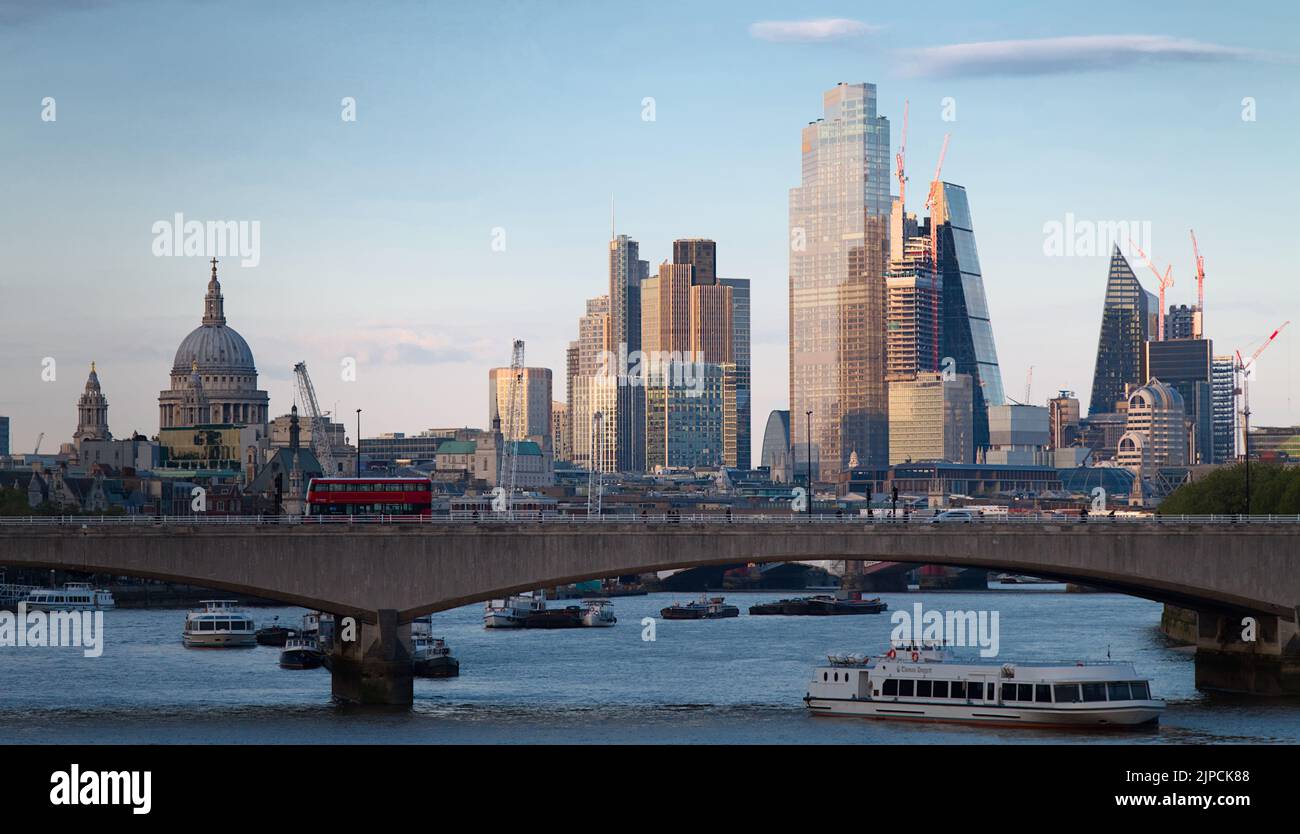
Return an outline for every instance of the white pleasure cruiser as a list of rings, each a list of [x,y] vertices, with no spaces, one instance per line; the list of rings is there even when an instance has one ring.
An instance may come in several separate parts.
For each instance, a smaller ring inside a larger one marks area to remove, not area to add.
[[[88,583],[68,582],[60,589],[32,589],[22,601],[31,610],[45,611],[88,610],[107,610],[115,607],[115,601],[110,591],[103,589],[95,589]]]
[[[533,613],[546,610],[544,595],[513,595],[503,600],[492,600],[485,603],[484,628],[523,628],[525,619]]]
[[[204,600],[204,610],[188,612],[183,633],[183,642],[186,647],[222,648],[252,646],[256,645],[256,626],[252,617],[236,607],[235,600]]]
[[[840,715],[917,720],[958,721],[973,724],[1082,727],[1131,726],[1157,721],[1166,703],[1151,696],[1149,680],[1139,676],[1129,662],[1047,662],[1019,663],[956,659],[946,646],[895,646],[886,655],[870,657],[828,655],[829,664],[817,668],[803,701],[814,715]]]

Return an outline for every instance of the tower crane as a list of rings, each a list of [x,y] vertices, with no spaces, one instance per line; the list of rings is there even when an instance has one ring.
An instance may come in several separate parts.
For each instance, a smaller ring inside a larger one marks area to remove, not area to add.
[[[1236,353],[1236,361],[1234,365],[1234,377],[1239,370],[1242,376],[1242,384],[1240,388],[1234,387],[1234,394],[1241,394],[1243,406],[1240,412],[1243,420],[1243,450],[1245,470],[1245,511],[1249,516],[1251,499],[1249,431],[1249,419],[1251,411],[1249,405],[1249,376],[1257,359],[1272,343],[1284,328],[1290,324],[1289,319],[1275,329],[1259,348],[1244,362],[1239,349]]]
[[[45,432],[41,432],[38,437],[33,454],[34,455],[39,454],[39,450],[45,436]]]
[[[307,412],[308,423],[311,434],[311,447],[325,474],[329,476],[337,475],[338,467],[328,428],[328,422],[321,410],[305,362],[299,361],[294,367],[298,396]]]
[[[502,453],[499,458],[498,485],[504,488],[505,496],[505,515],[509,518],[513,518],[513,506],[517,480],[518,442],[523,433],[519,424],[523,417],[524,371],[525,344],[523,340],[514,340],[512,347],[512,355],[508,388],[507,420],[503,436]]]
[[[906,219],[905,200],[905,187],[907,180],[905,173],[905,152],[908,129],[908,101],[905,100],[902,134],[899,149],[895,156],[896,162],[896,175],[898,180],[900,213]]]
[[[940,197],[940,177],[951,134],[945,134],[939,158],[926,200],[930,237],[928,257],[932,268],[932,338],[933,346],[932,357],[933,369],[939,370],[940,339],[939,334],[939,295],[940,291],[938,254],[937,249],[937,219],[934,212]]]
[[[1194,230],[1189,230],[1193,247],[1197,278],[1197,304],[1193,322],[1193,338],[1198,339],[1203,338],[1204,296],[1204,283],[1205,279],[1204,260],[1200,255]]]
[[[1136,251],[1157,278],[1159,290],[1158,332],[1157,341],[1165,341],[1165,306],[1166,290],[1174,285],[1174,280],[1172,276],[1172,266],[1168,265],[1163,277],[1155,265],[1130,238],[1130,244]]]

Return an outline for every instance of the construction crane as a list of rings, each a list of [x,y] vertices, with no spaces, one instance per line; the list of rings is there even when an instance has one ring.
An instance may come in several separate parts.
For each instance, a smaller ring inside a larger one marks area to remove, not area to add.
[[[601,451],[602,447],[604,414],[600,411],[596,411],[592,417],[591,435],[589,447],[590,453],[587,516],[601,516],[603,493],[603,478],[601,470]]]
[[[523,418],[525,344],[523,340],[514,340],[513,344],[508,387],[507,419],[503,435],[503,450],[499,460],[498,485],[504,489],[504,513],[507,518],[513,518],[514,496],[517,484],[518,444],[523,434],[520,424]]]
[[[41,432],[38,437],[33,454],[34,455],[39,454],[39,450],[42,442],[45,436],[45,432]]]
[[[1199,255],[1199,250],[1194,230],[1189,230],[1194,252],[1194,256],[1197,278],[1197,304],[1193,322],[1193,338],[1198,339],[1203,338],[1204,296],[1204,283],[1205,277],[1203,257]]]
[[[1032,380],[1034,365],[1030,365],[1027,374],[1024,404],[1029,405],[1031,401],[1031,392]]]
[[[896,175],[898,180],[900,213],[906,219],[905,200],[905,185],[907,181],[905,174],[905,152],[908,129],[908,100],[905,101],[902,132],[899,150],[896,155]]]
[[[1174,285],[1174,280],[1172,276],[1172,266],[1168,265],[1165,274],[1161,275],[1158,269],[1139,247],[1130,239],[1130,244],[1136,251],[1157,278],[1159,289],[1158,332],[1157,341],[1165,341],[1165,305],[1166,290]]]
[[[937,218],[934,211],[938,204],[940,193],[940,177],[951,134],[945,134],[939,158],[926,200],[930,237],[928,256],[932,270],[932,341],[933,345],[932,356],[932,365],[935,371],[939,371],[940,334],[939,319],[939,265],[937,247]]]
[[[294,367],[298,396],[307,412],[307,420],[311,435],[311,447],[326,476],[337,476],[338,467],[328,428],[328,420],[320,408],[305,362],[299,361]]]
[[[1249,419],[1250,415],[1249,398],[1249,376],[1257,359],[1267,349],[1280,333],[1290,324],[1289,319],[1274,330],[1264,342],[1251,356],[1249,360],[1243,361],[1239,349],[1236,353],[1236,362],[1234,366],[1234,377],[1239,370],[1242,376],[1242,385],[1238,389],[1234,384],[1234,395],[1241,394],[1243,405],[1241,411],[1243,430],[1243,446],[1245,489],[1245,514],[1250,515],[1251,505],[1250,457],[1249,438]]]

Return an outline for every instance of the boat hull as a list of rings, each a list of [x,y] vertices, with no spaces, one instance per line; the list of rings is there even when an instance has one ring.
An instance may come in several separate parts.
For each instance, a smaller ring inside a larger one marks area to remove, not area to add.
[[[184,645],[189,648],[240,648],[256,646],[256,638],[253,632],[234,634],[205,632],[198,634],[184,633],[182,640]]]
[[[320,668],[324,662],[324,656],[322,652],[308,649],[301,649],[282,652],[278,661],[281,668],[297,670]]]
[[[413,674],[419,677],[440,678],[457,677],[459,673],[459,662],[454,657],[448,656],[437,657],[415,660],[413,664]]]
[[[1164,707],[1160,702],[1135,702],[1130,705],[1060,709],[1030,708],[995,705],[924,703],[861,699],[851,700],[805,697],[805,704],[813,715],[938,722],[952,722],[998,726],[1028,726],[1042,728],[1075,728],[1134,727],[1157,722]]]
[[[732,607],[712,612],[685,610],[666,608],[661,610],[661,617],[666,620],[687,620],[720,619],[738,617],[740,612],[738,608]]]

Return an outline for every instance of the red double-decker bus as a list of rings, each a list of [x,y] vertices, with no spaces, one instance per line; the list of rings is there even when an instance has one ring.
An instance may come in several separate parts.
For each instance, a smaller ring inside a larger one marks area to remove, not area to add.
[[[400,478],[364,477],[360,478],[313,478],[309,483],[307,493],[308,514],[314,516],[374,516],[385,515],[429,517],[432,513],[432,482],[426,478]]]

